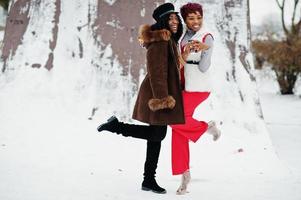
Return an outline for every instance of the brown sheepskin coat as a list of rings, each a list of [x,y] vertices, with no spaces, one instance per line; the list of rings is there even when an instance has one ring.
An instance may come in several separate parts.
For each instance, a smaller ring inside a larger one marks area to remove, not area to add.
[[[184,116],[182,96],[178,70],[177,66],[178,60],[177,48],[174,41],[171,38],[171,34],[167,29],[152,31],[149,25],[141,25],[139,32],[139,39],[145,46],[147,50],[146,55],[147,69],[147,73],[140,87],[133,113],[133,119],[139,120],[139,121],[153,125],[160,125],[181,124],[185,123]]]

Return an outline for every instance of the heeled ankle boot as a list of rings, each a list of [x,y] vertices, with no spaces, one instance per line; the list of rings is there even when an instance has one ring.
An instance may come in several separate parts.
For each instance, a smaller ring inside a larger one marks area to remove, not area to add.
[[[188,170],[186,171],[182,174],[181,181],[181,183],[176,193],[178,195],[183,195],[187,193],[187,187],[191,179],[190,171]]]
[[[107,121],[107,122],[102,124],[97,128],[98,132],[104,131],[104,130],[117,133],[118,134],[120,134],[119,127],[119,123],[118,119],[114,116],[111,116]]]
[[[151,191],[155,193],[161,194],[165,194],[166,192],[166,190],[158,185],[154,177],[152,178],[144,178],[143,182],[142,183],[142,187],[141,189],[145,191]]]
[[[212,121],[208,122],[208,128],[207,132],[213,136],[213,140],[215,141],[219,139],[221,135],[221,131],[218,129],[215,121]]]

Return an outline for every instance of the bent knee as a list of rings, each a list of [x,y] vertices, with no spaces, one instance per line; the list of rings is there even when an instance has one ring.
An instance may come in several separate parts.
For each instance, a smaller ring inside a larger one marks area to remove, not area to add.
[[[150,140],[154,141],[158,141],[158,142],[163,140],[164,138],[165,140],[167,129],[165,128],[160,128],[153,132],[152,139]]]

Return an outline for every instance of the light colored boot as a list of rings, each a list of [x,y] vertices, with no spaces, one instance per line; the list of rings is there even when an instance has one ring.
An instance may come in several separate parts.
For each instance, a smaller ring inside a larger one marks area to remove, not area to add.
[[[190,171],[188,170],[186,171],[182,174],[181,180],[181,184],[176,193],[178,195],[183,195],[187,193],[187,187],[191,179]]]
[[[208,131],[207,129],[208,134],[212,135],[213,136],[213,140],[215,141],[219,139],[221,135],[221,131],[218,129],[215,121],[212,121],[208,122]]]

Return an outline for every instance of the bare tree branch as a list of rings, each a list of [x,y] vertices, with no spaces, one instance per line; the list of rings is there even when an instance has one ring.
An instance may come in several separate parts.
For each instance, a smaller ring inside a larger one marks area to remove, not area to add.
[[[289,32],[285,25],[284,15],[284,11],[285,1],[287,0],[283,0],[282,3],[282,4],[281,6],[278,0],[276,0],[277,3],[280,8],[281,12],[282,26],[284,31],[287,36],[289,35]]]
[[[294,0],[294,8],[292,17],[291,21],[291,25],[294,32],[296,32],[296,27],[294,22],[295,20],[296,15],[296,11],[299,0]]]
[[[282,8],[278,0],[276,0],[276,2],[279,8],[282,9]]]

